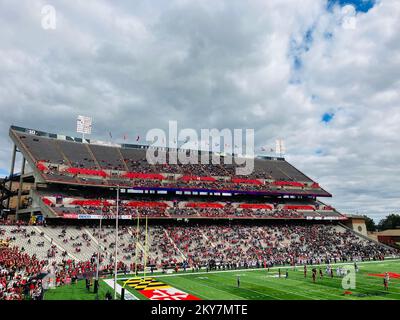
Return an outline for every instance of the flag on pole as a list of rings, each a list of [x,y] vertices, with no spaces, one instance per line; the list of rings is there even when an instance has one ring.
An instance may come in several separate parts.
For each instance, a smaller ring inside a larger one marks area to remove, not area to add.
[[[261,149],[261,151],[265,151],[265,152],[269,151],[270,152],[274,152],[275,151],[274,148],[268,148],[264,146],[262,146]]]

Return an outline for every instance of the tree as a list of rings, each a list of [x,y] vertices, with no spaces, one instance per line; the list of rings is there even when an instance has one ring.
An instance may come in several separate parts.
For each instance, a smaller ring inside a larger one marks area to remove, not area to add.
[[[384,230],[391,229],[400,228],[400,215],[398,214],[390,214],[379,222],[378,226],[380,230]]]
[[[377,226],[376,225],[375,221],[371,218],[365,215],[362,217],[364,217],[367,230],[370,231],[375,231]]]

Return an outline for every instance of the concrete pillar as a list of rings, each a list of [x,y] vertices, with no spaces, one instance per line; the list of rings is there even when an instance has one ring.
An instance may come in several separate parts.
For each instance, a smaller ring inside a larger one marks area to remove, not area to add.
[[[9,174],[10,178],[13,174],[14,173],[15,161],[17,149],[16,145],[14,144],[12,155],[12,160],[11,164],[10,175]],[[10,192],[12,189],[12,180],[10,180],[9,187]],[[7,201],[7,208],[9,209],[10,202],[10,198],[8,198]]]
[[[18,194],[17,199],[16,214],[16,218],[18,221],[18,210],[20,209],[21,205],[21,196],[23,188],[23,176],[25,172],[25,170],[26,160],[25,157],[22,158],[21,171],[19,183]]]

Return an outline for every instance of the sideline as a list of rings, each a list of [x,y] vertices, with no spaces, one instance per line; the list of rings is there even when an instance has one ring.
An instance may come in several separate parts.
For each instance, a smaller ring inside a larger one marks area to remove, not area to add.
[[[138,300],[140,299],[132,294],[132,293],[125,289],[124,298],[124,300]],[[114,279],[103,279],[104,282],[111,287],[112,290],[114,290]],[[116,286],[116,290],[117,292],[121,297],[122,287],[121,285],[117,283]]]
[[[182,276],[189,275],[198,275],[213,274],[235,272],[247,272],[254,271],[267,270],[267,268],[251,268],[247,269],[224,270],[216,271],[211,271],[207,272],[205,271],[197,272],[193,272],[189,271],[185,272],[170,274],[153,274],[153,275],[146,273],[146,276],[159,278],[164,277]],[[372,261],[363,261],[357,262],[358,265],[362,265],[366,264],[377,263],[400,262],[400,259],[391,259]],[[332,263],[329,265],[336,266],[354,264],[354,260],[349,262],[339,263]],[[270,270],[275,269],[293,268],[293,266],[287,265],[282,266],[278,266],[269,268]],[[133,273],[131,277],[126,277],[122,278],[118,277],[118,280],[122,281],[131,279],[136,276]],[[328,264],[324,263],[325,264],[319,264],[307,265],[307,267],[320,266],[325,266]],[[296,269],[301,271],[300,269],[304,265],[296,265]],[[138,275],[138,277],[142,277],[143,273]]]

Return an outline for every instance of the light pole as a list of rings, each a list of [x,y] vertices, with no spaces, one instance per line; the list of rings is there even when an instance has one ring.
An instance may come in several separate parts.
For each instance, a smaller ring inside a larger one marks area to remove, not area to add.
[[[101,208],[102,208],[100,217],[99,226],[98,245],[97,259],[96,276],[95,291],[96,289],[96,300],[98,300],[99,296],[98,291],[99,281],[99,277],[100,259],[101,241],[102,220],[104,205],[104,204],[103,200],[101,197],[101,202],[102,204]]]
[[[117,256],[118,250],[117,252],[118,244],[118,223],[119,205],[119,184],[117,187],[117,195],[116,214],[116,225],[115,244],[115,259],[114,278],[114,300],[118,299],[117,298],[116,286],[117,284]]]
[[[135,277],[136,277],[138,273],[137,269],[138,259],[138,253],[139,235],[139,222],[140,214],[138,209],[137,211],[137,220],[136,237],[135,254]]]
[[[148,235],[147,236],[148,228],[148,219],[147,221],[148,216],[146,214],[145,221],[145,238],[144,255],[144,260],[143,279],[146,280],[146,271],[147,257]]]

